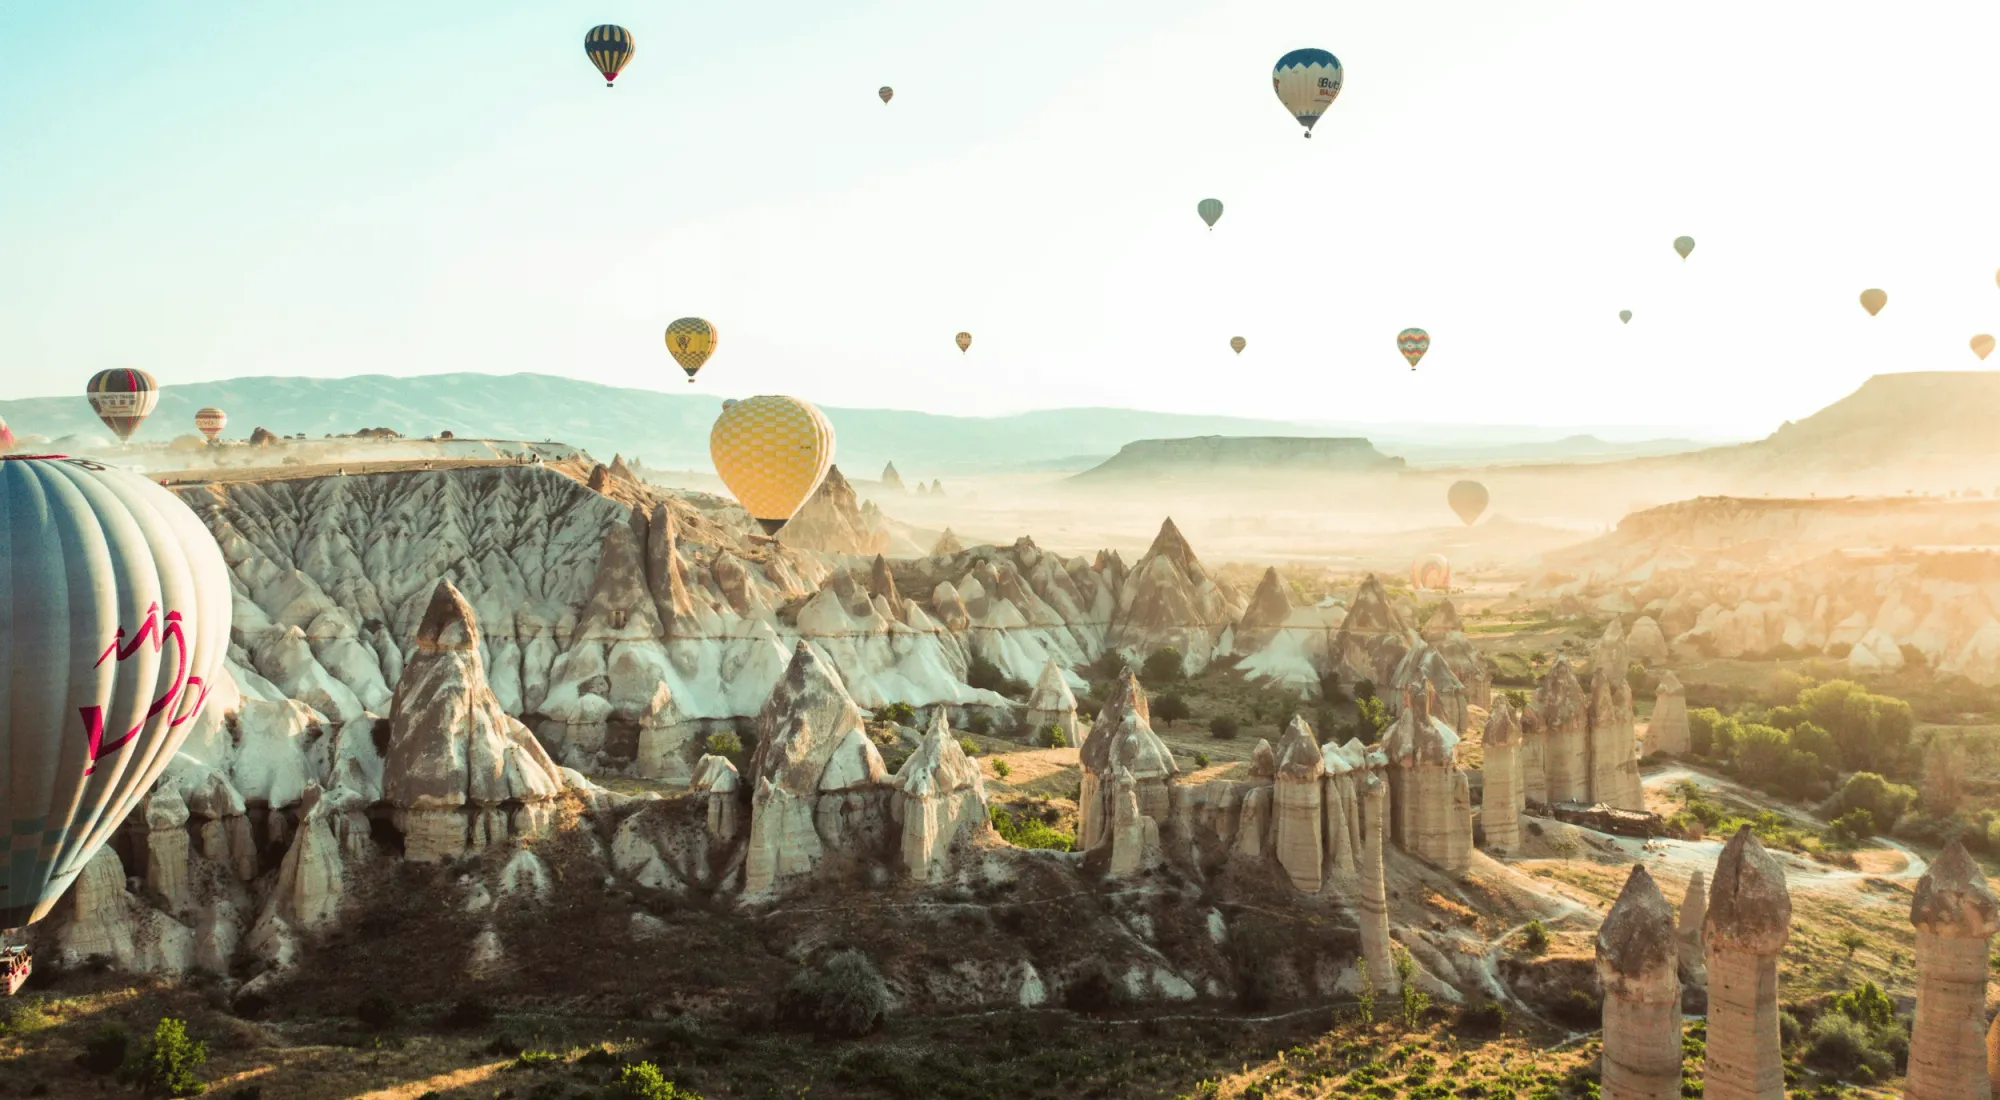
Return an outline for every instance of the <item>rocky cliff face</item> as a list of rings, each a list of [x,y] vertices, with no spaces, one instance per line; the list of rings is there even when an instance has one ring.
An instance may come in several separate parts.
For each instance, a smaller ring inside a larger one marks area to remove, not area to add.
[[[1220,646],[1225,632],[1244,612],[1239,598],[1212,580],[1171,518],[1165,520],[1154,542],[1121,585],[1106,645],[1140,658],[1167,645],[1181,652],[1185,671],[1202,669],[1228,648]]]

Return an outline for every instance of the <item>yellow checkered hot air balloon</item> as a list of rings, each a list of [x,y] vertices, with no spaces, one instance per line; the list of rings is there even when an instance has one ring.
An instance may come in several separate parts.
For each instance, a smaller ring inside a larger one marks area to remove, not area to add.
[[[585,43],[587,56],[605,78],[608,87],[612,87],[617,76],[629,63],[634,53],[634,40],[630,32],[621,26],[607,24],[594,27],[587,34]]]
[[[687,374],[689,383],[693,383],[696,375],[718,344],[718,333],[708,321],[695,317],[685,317],[674,321],[666,328],[665,339],[668,350]]]
[[[833,461],[835,438],[830,422],[811,403],[788,396],[760,395],[726,405],[711,430],[711,460],[728,489],[768,534],[775,535],[819,486]]]

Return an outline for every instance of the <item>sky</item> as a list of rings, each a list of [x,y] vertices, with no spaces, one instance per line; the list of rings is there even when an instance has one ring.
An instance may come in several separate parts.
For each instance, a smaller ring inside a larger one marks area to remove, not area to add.
[[[105,366],[142,366],[164,383],[260,375],[533,371],[664,390],[687,389],[660,335],[676,316],[708,317],[722,338],[697,386],[724,397],[779,391],[835,405],[984,415],[1083,404],[1330,421],[1669,426],[1715,438],[1757,436],[1839,398],[1881,371],[1980,369],[1966,341],[2000,328],[1998,3],[1688,0],[1669,5],[1575,0],[1013,0],[1007,4],[798,0],[696,5],[616,0],[355,0],[306,6],[229,0],[0,0],[0,396],[68,394]],[[1309,141],[1276,101],[1268,77],[1278,55],[1308,45],[1339,55],[1347,83]],[[601,21],[631,28],[637,56],[610,90],[583,56],[582,34]],[[1425,327],[1433,348],[1414,373],[1394,350],[1396,332]],[[1210,196],[1226,205],[1213,232],[1194,213]],[[1890,295],[1878,318],[1856,303],[1867,286]],[[1698,242],[1684,263],[1670,245],[1682,233]]]

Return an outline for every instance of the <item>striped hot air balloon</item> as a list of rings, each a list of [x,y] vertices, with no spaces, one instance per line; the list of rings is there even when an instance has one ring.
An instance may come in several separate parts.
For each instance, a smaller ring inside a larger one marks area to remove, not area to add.
[[[87,385],[87,396],[97,415],[122,441],[127,441],[158,403],[157,384],[151,375],[141,370],[121,368],[98,372]]]
[[[1412,370],[1416,369],[1418,363],[1426,353],[1430,345],[1430,338],[1425,330],[1418,328],[1406,328],[1397,335],[1397,348],[1409,363]]]
[[[961,331],[955,335],[955,342],[962,353],[969,351],[972,341],[972,336],[969,332]]]
[[[1283,105],[1305,129],[1305,137],[1310,139],[1313,126],[1340,93],[1344,78],[1343,69],[1338,59],[1327,50],[1308,48],[1291,51],[1280,58],[1273,70],[1273,87]]]
[[[1414,587],[1420,589],[1446,589],[1450,587],[1451,574],[1449,562],[1442,554],[1431,553],[1417,558],[1413,563],[1411,569],[1411,580]]]
[[[232,600],[229,574],[214,538],[185,503],[152,480],[90,460],[47,455],[0,458],[0,646],[0,819],[7,825],[0,867],[0,928],[17,928],[42,918],[149,790],[195,725],[229,644]]]
[[[878,91],[878,96],[885,105],[891,101],[894,95],[894,91],[892,87],[888,86],[882,86]]]
[[[688,382],[692,384],[697,373],[718,345],[719,337],[713,325],[699,317],[683,317],[669,324],[665,334],[665,341],[670,353],[686,373]]]
[[[1223,213],[1223,204],[1217,199],[1210,198],[1199,201],[1197,208],[1198,214],[1211,230]]]
[[[222,409],[211,406],[200,409],[195,415],[194,422],[199,431],[211,442],[215,441],[226,426],[227,417]]]
[[[1245,338],[1240,336],[1234,336],[1229,342],[1230,346],[1234,352],[1240,355],[1247,345]]]
[[[604,77],[608,88],[612,87],[616,78],[629,63],[634,53],[634,42],[632,34],[621,26],[606,24],[594,27],[586,35],[585,45],[587,56]]]
[[[775,535],[819,486],[832,462],[835,445],[834,429],[817,407],[798,398],[776,395],[758,395],[726,406],[711,430],[711,457],[719,476],[737,500],[769,534]]]

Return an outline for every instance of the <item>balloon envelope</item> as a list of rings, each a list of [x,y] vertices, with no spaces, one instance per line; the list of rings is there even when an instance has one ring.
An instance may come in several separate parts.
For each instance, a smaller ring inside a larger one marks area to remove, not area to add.
[[[1488,490],[1481,483],[1470,480],[1462,480],[1452,484],[1448,489],[1447,498],[1448,505],[1468,527],[1477,520],[1487,507],[1489,500]]]
[[[1695,240],[1690,236],[1680,236],[1674,242],[1674,250],[1685,260],[1695,248]]]
[[[629,63],[634,53],[634,41],[630,32],[621,26],[607,24],[594,27],[587,33],[585,44],[587,56],[605,78],[608,88]]]
[[[704,319],[686,316],[671,323],[665,332],[665,341],[670,353],[685,372],[690,383],[717,346],[719,337],[714,327]]]
[[[127,441],[158,402],[157,384],[151,375],[144,371],[120,368],[100,372],[91,379],[87,388],[87,396],[100,419],[123,441]]]
[[[1862,306],[1871,316],[1877,315],[1886,304],[1887,296],[1883,290],[1871,288],[1863,291],[1859,299]]]
[[[1327,50],[1308,48],[1291,51],[1280,58],[1273,70],[1274,89],[1285,108],[1305,129],[1305,136],[1310,139],[1312,127],[1337,97],[1343,85],[1344,73],[1339,60]]]
[[[1992,335],[1980,334],[1973,337],[1970,343],[1971,349],[1979,359],[1984,360],[1994,349],[1996,345],[1995,339]]]
[[[831,464],[834,451],[834,429],[815,406],[789,396],[759,395],[726,406],[712,428],[710,446],[715,468],[729,490],[768,534],[776,534],[818,487]]]
[[[968,351],[972,341],[971,333],[962,331],[956,334],[955,341],[957,345],[962,352]]]
[[[200,409],[195,416],[195,423],[199,431],[207,438],[212,441],[217,438],[226,425],[227,417],[224,411],[213,406]]]
[[[1241,336],[1231,337],[1230,344],[1231,348],[1239,355],[1247,345],[1247,341]]]
[[[40,919],[136,806],[192,731],[228,648],[232,605],[230,578],[216,542],[186,503],[150,480],[88,459],[29,456],[0,459],[0,656],[0,813],[11,834],[8,858],[0,863],[0,927],[18,927]]]
[[[890,102],[894,95],[894,91],[892,87],[888,86],[882,86],[878,91],[878,96],[885,105]]]
[[[1197,209],[1199,217],[1212,229],[1223,213],[1223,205],[1218,199],[1202,199],[1198,204]]]
[[[1411,568],[1411,579],[1413,587],[1420,589],[1449,589],[1451,576],[1449,561],[1442,555],[1433,553],[1421,556],[1414,561]]]
[[[1399,333],[1397,339],[1398,349],[1408,362],[1413,370],[1430,347],[1430,338],[1425,330],[1417,328],[1408,328]]]
[[[1629,323],[1632,316],[1632,311],[1628,310],[1620,310],[1619,317],[1622,323]]]
[[[3,419],[0,419],[0,455],[9,452],[17,445],[15,435]]]

